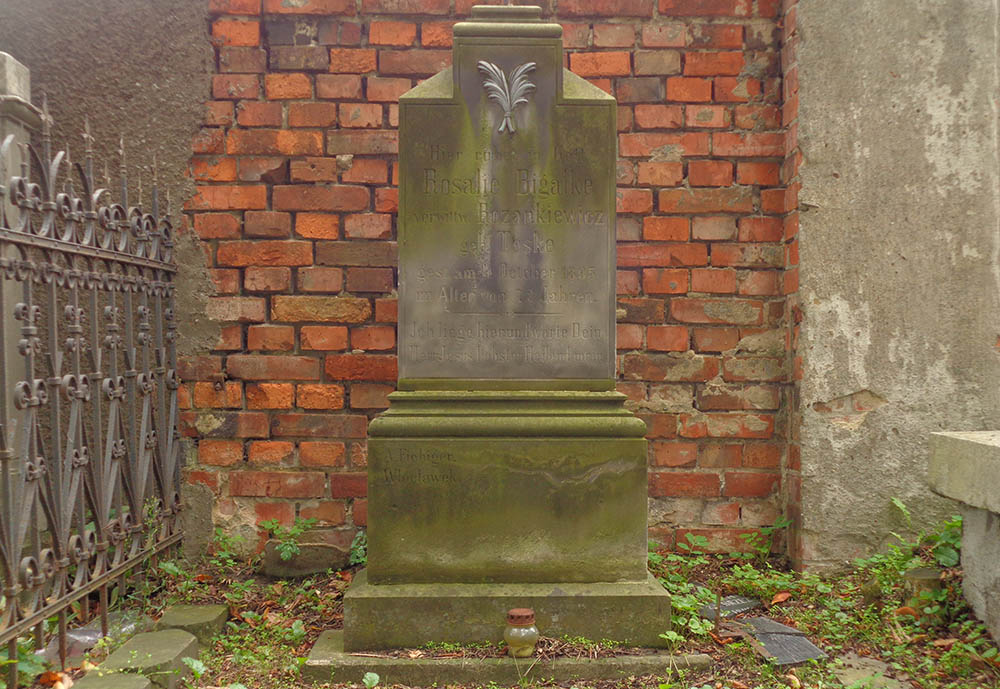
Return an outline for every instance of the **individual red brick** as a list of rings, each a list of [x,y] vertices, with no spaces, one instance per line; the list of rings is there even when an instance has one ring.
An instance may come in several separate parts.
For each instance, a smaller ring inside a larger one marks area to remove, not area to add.
[[[198,443],[198,460],[199,464],[211,466],[232,466],[243,461],[243,443],[239,440],[232,440],[201,438]]]
[[[240,278],[239,271],[235,269],[210,269],[210,276],[214,284],[217,295],[233,295],[239,293],[240,289]]]
[[[235,155],[258,154],[313,155],[323,155],[323,140],[322,133],[318,131],[298,130],[255,129],[244,130],[236,129],[229,132],[226,145],[227,154]]]
[[[294,347],[294,328],[290,326],[258,325],[248,327],[247,346],[250,351],[291,351]]]
[[[217,264],[224,266],[283,266],[308,265],[312,263],[312,242],[288,240],[290,241],[237,241],[220,243],[217,252]]]
[[[672,106],[655,104],[637,104],[635,108],[635,121],[637,126],[642,129],[654,129],[658,128],[669,129],[679,128],[683,123],[682,106]]]
[[[649,497],[718,497],[720,493],[720,484],[719,475],[712,473],[701,473],[670,471],[649,472]]]
[[[367,14],[444,14],[448,14],[451,3],[447,0],[362,0],[362,13]]]
[[[687,133],[663,133],[643,132],[645,133],[623,134],[619,135],[619,155],[626,157],[635,157],[648,158],[652,156],[660,157],[665,160],[678,160],[683,156],[708,156],[710,140],[708,133],[693,132]]]
[[[251,380],[316,380],[319,376],[319,360],[313,357],[300,356],[254,355],[232,355],[228,357],[226,364],[228,375],[234,379]]]
[[[267,72],[267,52],[259,47],[238,47],[224,46],[219,49],[219,71],[223,73],[256,74]]]
[[[334,182],[338,181],[340,169],[336,158],[328,157],[310,157],[303,159],[290,161],[289,174],[292,182]],[[323,104],[335,108],[334,104]]]
[[[325,368],[327,375],[331,378],[337,380],[380,381],[395,381],[397,377],[397,361],[395,356],[387,355],[357,354],[338,354],[326,356]]]
[[[306,99],[312,97],[312,80],[308,74],[300,73],[271,73],[265,75],[265,94],[268,99]]]
[[[222,129],[202,129],[192,140],[192,152],[198,154],[202,154],[223,153],[223,147],[224,135]]]
[[[717,76],[721,75],[732,76],[740,74],[745,64],[744,54],[740,51],[721,51],[717,52],[689,52],[685,54],[684,74],[688,76]]]
[[[741,508],[740,503],[730,502],[725,502],[717,503],[713,502],[705,505],[702,511],[701,518],[701,523],[712,525],[725,525],[736,524],[740,522]]]
[[[697,240],[722,241],[735,239],[737,230],[735,218],[724,216],[719,217],[696,217],[692,219],[692,238]]]
[[[367,77],[367,100],[374,102],[398,102],[399,96],[409,90],[412,86],[412,80],[405,78]]]
[[[326,475],[320,472],[282,471],[241,471],[230,474],[230,494],[234,497],[270,497],[293,498],[310,498],[323,497],[325,493]]]
[[[767,469],[771,468],[776,469],[780,467],[782,454],[782,449],[779,445],[759,444],[750,444],[748,443],[745,448],[743,456],[742,466],[749,468]]]
[[[229,19],[218,19],[212,23],[212,36],[223,46],[257,46],[260,42],[260,22],[255,20]]]
[[[211,489],[214,494],[218,496],[219,490],[219,472],[207,471],[188,470],[185,472],[186,482],[191,485],[203,485]]]
[[[205,413],[193,412],[183,412],[180,416],[180,430],[182,435],[186,437],[234,438],[268,438],[269,430],[267,414],[256,412],[224,411],[213,410]]]
[[[688,241],[690,232],[690,219],[679,217],[643,217],[642,234],[644,240],[651,241]]]
[[[736,188],[702,189],[664,189],[659,191],[658,200],[659,210],[664,213],[684,214],[689,213],[715,213],[719,212],[740,213],[750,213],[753,209],[753,198],[745,189]]]
[[[336,351],[346,349],[348,345],[348,329],[344,326],[301,326],[301,342],[302,350]]]
[[[186,381],[208,380],[213,381],[221,378],[222,368],[222,358],[217,356],[187,356],[178,358],[177,373],[181,380]]]
[[[331,498],[358,498],[367,496],[367,474],[363,473],[331,473],[330,478]]]
[[[737,280],[736,271],[728,268],[700,268],[691,270],[691,292],[726,293],[731,294],[737,292]]]
[[[395,285],[392,268],[381,268],[349,267],[347,271],[347,291],[352,292],[391,292]]]
[[[196,382],[193,387],[193,405],[197,408],[242,408],[242,385],[237,382],[227,382],[223,383],[213,382]]]
[[[397,309],[398,303],[395,298],[377,298],[375,301],[375,322],[389,322],[393,323],[397,322]]]
[[[272,70],[307,71],[327,71],[329,67],[329,52],[325,47],[316,45],[271,45],[269,52],[269,64]]]
[[[265,320],[266,310],[265,299],[256,297],[213,297],[208,300],[205,310],[205,314],[209,319],[222,322],[228,321],[249,322],[260,322]]]
[[[367,500],[354,499],[352,507],[352,520],[355,525],[359,527],[363,527],[367,526]]]
[[[759,104],[743,104],[734,106],[734,125],[741,129],[776,129],[782,127],[782,112],[776,105]]]
[[[720,352],[734,349],[740,341],[740,335],[737,328],[692,328],[694,347],[695,351],[714,352]]]
[[[277,210],[312,211],[355,211],[367,209],[369,202],[369,191],[366,187],[343,185],[320,186],[308,185],[294,185],[290,186],[274,186],[272,194],[273,207]]]
[[[642,275],[643,288],[646,294],[682,294],[688,291],[688,270],[682,269],[644,268]]]
[[[759,79],[740,77],[716,77],[714,81],[714,99],[719,102],[746,102],[761,95],[764,87]]]
[[[375,71],[376,67],[376,53],[375,49],[359,48],[330,48],[330,72],[338,74],[360,74]]]
[[[389,407],[388,395],[394,391],[394,386],[390,385],[367,383],[352,383],[350,393],[350,404],[353,409],[384,409]]]
[[[755,300],[731,299],[673,298],[670,304],[670,313],[673,318],[681,322],[690,323],[708,323],[746,325],[760,325],[763,320],[763,303]]]
[[[793,191],[794,187],[789,188],[769,189],[761,190],[761,212],[771,214],[783,214],[794,210],[797,206],[797,194]]]
[[[784,226],[783,219],[778,217],[764,217],[756,216],[740,218],[738,225],[739,229],[738,240],[742,242],[778,242],[784,239]]]
[[[304,519],[315,519],[318,526],[336,526],[344,524],[346,520],[346,508],[343,501],[320,501],[314,505],[302,505],[300,509],[300,516]]]
[[[619,350],[637,350],[643,348],[643,344],[644,330],[642,326],[637,324],[617,324],[616,331],[616,348]]]
[[[659,49],[655,50],[638,50],[633,53],[634,66],[636,75],[662,75],[679,74],[681,70],[681,57],[678,51]]]
[[[330,131],[327,135],[327,153],[331,155],[343,154],[366,155],[381,155],[398,153],[398,135],[396,131]]]
[[[744,26],[737,24],[717,24],[701,23],[693,25],[691,46],[699,48],[730,48],[741,49],[744,44]]]
[[[295,513],[295,508],[294,504],[287,502],[258,502],[254,504],[255,522],[258,526],[266,522],[276,521],[282,526],[290,526],[294,523]]]
[[[563,44],[566,49],[583,48],[589,47],[591,27],[589,23],[578,23],[560,22],[563,29]]]
[[[317,256],[316,263],[320,265],[351,266],[394,266],[398,264],[398,247],[395,242],[382,241],[382,242],[345,241],[341,242],[317,242]]]
[[[236,108],[237,120],[240,125],[246,127],[258,127],[262,126],[281,127],[283,114],[281,104],[277,103],[254,101],[240,101]]]
[[[264,291],[273,292],[286,290],[290,287],[291,278],[290,269],[286,267],[247,267],[244,276],[244,288],[249,291]]]
[[[249,444],[248,453],[248,461],[252,464],[269,464],[274,465],[286,463],[291,459],[294,453],[294,443],[283,441],[254,441]]]
[[[632,213],[643,214],[651,212],[653,207],[653,199],[652,192],[646,189],[639,189],[619,188],[617,192],[617,213]]]
[[[286,383],[260,383],[258,384],[248,384],[246,390],[247,405],[248,409],[289,409],[294,406],[294,385]]]
[[[247,237],[262,238],[280,238],[289,237],[291,230],[291,214],[271,211],[247,211],[244,216],[244,232]]]
[[[238,159],[240,181],[256,182],[279,183],[287,181],[287,159],[278,157],[242,157]]]
[[[647,329],[646,338],[648,351],[669,351],[682,352],[689,350],[689,336],[687,327],[670,325],[656,326],[651,325]]]
[[[214,14],[245,15],[256,15],[260,14],[261,0],[209,0],[209,13]]]
[[[378,62],[380,75],[411,75],[415,76],[432,75],[451,65],[451,51],[443,50],[410,49],[405,51],[391,50],[379,51]]]
[[[341,385],[327,384],[299,384],[296,391],[296,403],[298,407],[305,409],[320,409],[329,410],[342,409],[344,405],[344,389]]]
[[[778,271],[766,271],[757,270],[753,271],[741,271],[738,294],[750,296],[776,296],[781,293],[781,287],[782,273]]]
[[[714,378],[718,373],[719,366],[716,358],[690,354],[686,355],[635,353],[629,353],[623,357],[623,371],[625,380],[638,380],[656,382],[703,382]]]
[[[737,182],[741,184],[765,186],[776,186],[780,184],[780,165],[776,163],[745,161],[741,161],[737,163]]]
[[[586,77],[609,76],[628,76],[631,72],[630,54],[626,52],[597,52],[593,53],[570,53],[570,69],[578,75]]]
[[[367,321],[371,314],[371,306],[367,299],[360,298],[332,296],[291,295],[271,297],[271,318],[276,321],[291,322],[298,322],[302,321],[356,323]]]
[[[616,80],[615,96],[620,103],[630,103],[659,102],[663,100],[663,79],[656,77],[637,77],[633,78],[623,78]]]
[[[683,180],[683,164],[679,162],[639,162],[638,167],[638,184],[662,187],[680,186]]]
[[[367,431],[367,417],[360,415],[355,415],[319,413],[296,413],[275,413],[271,419],[270,433],[275,437],[289,437],[294,436],[356,438],[364,438]]]
[[[311,239],[337,239],[339,235],[339,217],[333,214],[300,212],[296,214],[295,229],[297,235]]]
[[[354,75],[328,74],[321,74],[315,76],[316,84],[316,98],[340,100],[345,99],[360,99],[362,95],[362,82],[361,77]]]
[[[337,109],[335,104],[316,102],[308,103],[290,103],[288,111],[288,123],[290,127],[331,127],[337,122]]]
[[[343,272],[340,268],[318,267],[299,268],[298,275],[298,289],[304,292],[319,292],[336,293],[342,290],[343,282]]]
[[[723,492],[724,497],[767,497],[776,491],[780,485],[780,474],[767,472],[758,473],[727,471],[724,476],[725,486]]]
[[[644,24],[642,28],[641,42],[644,47],[659,48],[677,48],[686,46],[688,26],[681,22],[670,22],[661,24]]]
[[[203,121],[203,125],[215,127],[227,127],[231,125],[233,121],[233,106],[232,102],[226,101],[209,101],[205,103],[205,112]]]
[[[705,160],[698,160],[689,162],[688,173],[688,179],[691,186],[702,187],[726,187],[732,184],[734,177],[734,171],[733,164],[727,161]]]
[[[399,46],[411,46],[416,40],[416,25],[411,22],[387,21],[375,20],[369,26],[369,44],[374,45]]]
[[[258,98],[260,91],[260,84],[258,76],[254,74],[221,74],[212,76],[212,97],[217,100],[237,100]]]
[[[710,79],[677,76],[667,78],[666,85],[667,100],[685,102],[708,102],[712,100],[712,83]]]
[[[779,133],[736,133],[720,132],[713,134],[713,153],[718,156],[733,157],[780,157],[784,155],[784,135]]]
[[[339,108],[339,123],[341,127],[354,128],[379,128],[382,124],[382,105],[375,103],[340,103]]]
[[[227,213],[199,213],[194,216],[194,230],[198,237],[204,240],[213,239],[229,239],[239,237],[239,219],[234,215]]]
[[[660,467],[675,467],[694,466],[696,461],[698,447],[696,443],[684,442],[654,442],[650,444],[652,465]]]
[[[342,467],[345,463],[346,448],[344,442],[318,441],[304,441],[299,444],[299,455],[301,466],[316,467]]]
[[[365,326],[367,327],[352,328],[350,336],[351,340],[351,348],[354,350],[391,350],[395,345],[395,328],[388,326]]]
[[[712,244],[712,264],[718,266],[729,266],[759,268],[781,268],[784,263],[784,249],[779,245],[760,244],[753,243],[749,244]]]
[[[242,327],[239,325],[221,326],[218,339],[213,348],[219,350],[238,350],[243,348],[242,337]]]
[[[560,14],[571,17],[651,17],[653,12],[654,0],[561,0],[559,6]]]
[[[672,245],[668,244],[627,244],[618,246],[617,257],[619,267],[629,267],[633,266],[652,267],[698,265],[707,265],[707,248],[701,244]]]
[[[721,128],[730,126],[730,114],[729,110],[726,106],[704,105],[689,105],[686,107],[685,122],[688,127],[695,128]]]
[[[278,14],[341,15],[355,15],[355,3],[351,0],[264,0],[264,12],[270,14]]]
[[[426,22],[421,24],[421,45],[425,47],[452,48],[452,35],[454,22],[448,21],[443,22]]]
[[[594,47],[605,48],[619,48],[630,47],[634,45],[636,40],[636,27],[631,24],[595,24],[593,30]]]
[[[751,0],[659,0],[659,10],[661,14],[672,16],[722,16],[741,17],[750,16]]]
[[[639,276],[637,271],[618,270],[616,273],[616,293],[619,295],[638,295],[640,290],[639,287]]]
[[[662,323],[666,314],[663,299],[645,298],[635,297],[637,298],[620,297],[618,301],[618,308],[625,311],[624,315],[619,316],[619,321],[629,323]]]
[[[346,183],[371,184],[380,184],[385,183],[388,177],[388,164],[384,160],[368,158],[354,158],[350,168],[342,173],[341,180]],[[387,190],[377,189],[376,194]]]

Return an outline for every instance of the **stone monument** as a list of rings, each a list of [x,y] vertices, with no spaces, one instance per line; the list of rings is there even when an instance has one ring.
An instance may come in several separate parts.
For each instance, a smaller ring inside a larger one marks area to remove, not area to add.
[[[623,408],[624,396],[615,391],[615,211],[616,103],[611,96],[564,69],[560,25],[542,22],[539,7],[481,6],[454,28],[453,64],[400,98],[400,144],[398,390],[390,396],[390,409],[369,426],[369,564],[345,595],[345,650],[420,646],[430,641],[467,643],[500,640],[508,608],[534,607],[540,632],[657,646],[670,624],[669,596],[647,572],[645,423]]]

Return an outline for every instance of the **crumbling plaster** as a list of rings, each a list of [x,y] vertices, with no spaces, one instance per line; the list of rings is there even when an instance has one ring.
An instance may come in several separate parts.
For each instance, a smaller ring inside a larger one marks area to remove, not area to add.
[[[799,351],[803,360],[800,394],[802,459],[802,564],[815,569],[837,567],[884,544],[889,531],[902,528],[901,517],[889,501],[896,496],[912,509],[916,527],[929,525],[956,507],[931,493],[925,481],[929,433],[941,430],[982,430],[1000,424],[1000,234],[998,230],[997,53],[997,0],[801,0],[798,6],[800,99],[799,138],[804,158],[801,169],[800,294],[804,316]],[[853,399],[861,402],[847,423],[841,412]]]

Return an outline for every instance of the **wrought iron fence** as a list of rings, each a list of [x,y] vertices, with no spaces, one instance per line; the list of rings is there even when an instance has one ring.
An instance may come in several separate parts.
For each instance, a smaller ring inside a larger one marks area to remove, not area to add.
[[[179,542],[179,448],[175,335],[173,243],[168,201],[162,204],[154,178],[149,212],[143,211],[140,198],[130,206],[123,139],[120,148],[120,203],[111,203],[106,171],[103,189],[95,181],[93,140],[86,126],[83,163],[71,162],[68,150],[53,152],[50,119],[44,104],[39,146],[23,144],[20,170],[4,170],[4,161],[15,145],[12,134],[0,143],[0,356],[0,487],[0,644],[7,643],[9,660],[18,658],[18,638],[33,635],[40,643],[48,626],[58,640],[59,656],[65,664],[67,627],[73,615],[84,621],[96,614],[106,635],[109,589],[125,583],[126,576]],[[9,664],[8,687],[17,686],[17,665]]]

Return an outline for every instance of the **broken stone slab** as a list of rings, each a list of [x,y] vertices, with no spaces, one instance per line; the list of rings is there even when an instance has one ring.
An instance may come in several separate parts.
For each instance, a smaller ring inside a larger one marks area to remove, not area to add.
[[[299,543],[299,552],[289,560],[283,560],[276,548],[276,541],[270,540],[266,543],[261,565],[261,573],[271,578],[298,578],[332,570],[339,570],[347,567],[350,554],[349,550],[327,543]]]
[[[724,619],[747,611],[761,605],[760,601],[756,599],[743,596],[731,595],[722,598],[719,607],[720,616]],[[706,605],[699,608],[699,614],[704,618],[710,620],[715,620],[716,614],[716,605]]]
[[[201,644],[208,645],[213,637],[222,632],[229,617],[229,610],[227,605],[173,605],[166,609],[160,619],[156,624],[156,630],[161,630],[174,628],[186,631],[194,635]]]
[[[190,670],[181,660],[185,657],[197,657],[199,649],[197,640],[194,635],[181,629],[167,629],[165,630],[142,633],[131,638],[115,651],[99,666],[98,670],[136,673],[147,677],[153,684],[162,689],[176,689],[180,684],[180,680],[190,675]]]
[[[129,672],[106,672],[97,667],[72,685],[77,689],[152,689],[153,685],[149,679],[145,676]]]
[[[833,673],[845,687],[864,687],[868,689],[903,689],[903,685],[897,680],[885,675],[889,670],[889,666],[884,662],[871,658],[860,656],[854,653],[849,653],[839,659],[843,662],[843,666],[833,668]]]
[[[477,659],[471,658],[452,658],[446,659],[381,657],[373,653],[346,653],[343,649],[343,630],[329,630],[321,634],[313,648],[302,671],[303,678],[318,682],[359,683],[367,672],[377,673],[383,685],[432,686],[458,685],[481,686],[494,683],[501,686],[517,686],[527,680],[566,681],[619,679],[649,675],[666,677],[680,669],[705,669],[712,665],[711,657],[704,654],[677,655],[664,652],[654,654],[593,659],[558,658],[553,660],[500,658]]]
[[[750,644],[757,652],[778,666],[793,665],[815,659],[825,658],[826,654],[808,639],[802,631],[767,618],[743,618],[733,624],[741,627],[754,642]]]

